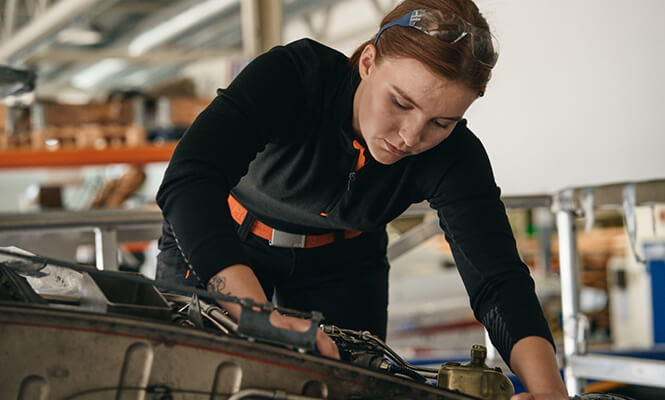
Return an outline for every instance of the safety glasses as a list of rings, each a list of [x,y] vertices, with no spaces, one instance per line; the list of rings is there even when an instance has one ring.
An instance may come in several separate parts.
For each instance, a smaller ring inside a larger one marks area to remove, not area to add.
[[[443,12],[439,10],[434,10],[420,9],[411,12],[383,26],[377,35],[374,43],[375,47],[381,35],[386,29],[395,26],[413,27],[429,35],[449,43],[453,44],[458,42],[468,35],[471,36],[472,53],[479,62],[491,68],[496,64],[498,57],[498,42],[494,36],[487,30],[476,27],[466,21],[456,14]]]

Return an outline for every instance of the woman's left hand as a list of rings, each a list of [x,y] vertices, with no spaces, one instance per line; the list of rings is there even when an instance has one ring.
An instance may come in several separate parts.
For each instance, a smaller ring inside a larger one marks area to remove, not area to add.
[[[535,394],[525,393],[521,393],[511,397],[511,400],[569,400],[569,398],[559,393],[541,393]]]

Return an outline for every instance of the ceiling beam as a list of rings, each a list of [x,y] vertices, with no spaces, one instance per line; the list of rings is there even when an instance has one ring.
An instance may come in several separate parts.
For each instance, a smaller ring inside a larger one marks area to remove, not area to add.
[[[152,27],[135,37],[128,45],[128,52],[133,55],[139,55],[144,54],[183,34],[196,26],[213,20],[218,16],[228,11],[238,4],[236,0],[208,0],[198,3],[167,20],[157,25]]]
[[[137,63],[191,62],[207,59],[238,56],[242,55],[241,51],[237,49],[221,48],[213,48],[196,50],[192,50],[168,48],[163,48],[137,56],[133,56],[124,51],[115,49],[105,50],[53,50],[39,51],[26,58],[25,63],[30,65],[42,62],[55,62],[59,63],[78,62],[88,62],[92,63],[110,58]]]
[[[113,10],[114,12],[123,13],[148,13],[158,11],[171,4],[162,0],[143,0],[139,1],[133,0],[120,0],[114,5]]]
[[[16,57],[28,49],[31,49],[42,43],[57,32],[67,26],[80,16],[101,5],[108,6],[116,0],[62,0],[53,5],[40,16],[35,18],[5,41],[0,46],[0,62],[9,63],[17,63]]]

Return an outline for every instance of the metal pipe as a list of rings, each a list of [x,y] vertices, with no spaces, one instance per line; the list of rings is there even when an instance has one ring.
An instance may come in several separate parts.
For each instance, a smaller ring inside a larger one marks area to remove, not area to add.
[[[8,0],[5,4],[5,15],[2,34],[3,41],[8,40],[14,29],[15,24],[16,6],[16,0]]]
[[[212,306],[212,307],[208,308],[206,312],[212,318],[218,323],[223,326],[229,331],[236,335],[237,335],[238,325],[234,322],[228,317],[226,317],[220,309],[216,307]]]
[[[196,25],[201,24],[214,18],[231,9],[232,7],[237,6],[237,0],[207,0],[207,1],[194,5],[181,13],[137,36],[128,46],[128,53],[131,55],[141,55],[182,34]]]
[[[96,265],[98,270],[118,271],[118,260],[117,253],[118,249],[117,232],[115,229],[99,228],[94,228],[95,243]]]
[[[53,229],[57,230],[74,229],[89,230],[94,227],[103,228],[128,229],[140,229],[157,227],[161,226],[163,219],[160,211],[118,210],[91,210],[74,212],[64,211],[45,212],[30,214],[0,213],[0,232],[15,232]]]
[[[577,253],[576,236],[574,220],[574,211],[566,207],[562,207],[557,213],[557,224],[559,239],[559,253],[562,309],[564,344],[564,354],[566,360],[580,353],[577,337],[577,315],[580,309],[579,302],[579,288],[580,284],[579,271],[577,267]],[[567,362],[564,366],[564,377],[567,389],[570,395],[581,394],[584,387],[583,381],[575,376],[574,371]]]
[[[665,388],[665,361],[644,359],[638,359],[630,357],[626,357],[602,355],[583,355],[585,356],[574,355],[569,358],[567,363],[577,376],[593,379],[616,381],[628,384],[651,386]]]
[[[207,319],[212,323],[219,329],[226,334],[230,334],[230,332],[222,325],[218,322],[213,317],[206,313],[202,313],[201,315]]]
[[[11,59],[27,49],[37,45],[44,40],[51,36],[58,30],[69,24],[83,13],[102,3],[106,6],[117,0],[73,0],[62,0],[47,9],[43,15],[33,20],[9,38],[6,39],[0,47],[0,60],[6,63],[10,63]]]

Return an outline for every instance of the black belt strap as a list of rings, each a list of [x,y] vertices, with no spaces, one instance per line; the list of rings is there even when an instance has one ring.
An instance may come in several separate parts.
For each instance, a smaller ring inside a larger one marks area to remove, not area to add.
[[[237,231],[239,236],[242,241],[245,241],[251,231],[251,227],[256,219],[256,215],[248,211],[242,223],[238,227]]]

